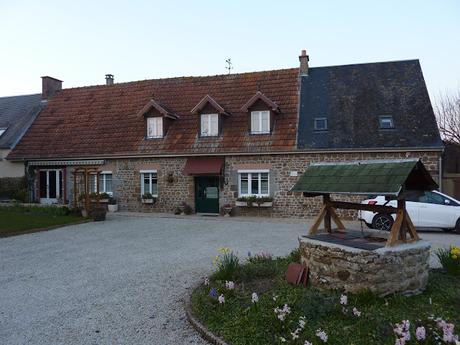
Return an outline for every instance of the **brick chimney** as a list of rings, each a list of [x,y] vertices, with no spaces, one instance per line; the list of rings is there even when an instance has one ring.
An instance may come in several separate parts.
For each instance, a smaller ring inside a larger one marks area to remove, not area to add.
[[[106,81],[106,85],[113,85],[114,83],[114,75],[112,74],[106,74],[105,77]]]
[[[62,90],[62,81],[52,77],[46,76],[42,76],[42,100],[47,100],[53,97],[58,91]]]
[[[301,53],[301,55],[299,57],[300,64],[299,71],[299,75],[302,76],[307,76],[308,74],[309,65],[308,64],[309,60],[309,56],[307,55],[306,50],[302,50]]]

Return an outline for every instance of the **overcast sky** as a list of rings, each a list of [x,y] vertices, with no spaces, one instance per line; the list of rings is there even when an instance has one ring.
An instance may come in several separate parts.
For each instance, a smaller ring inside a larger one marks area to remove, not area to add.
[[[0,0],[0,34],[2,46],[0,57],[0,96],[36,93],[41,91],[41,76],[48,75],[63,80],[65,88],[105,83],[104,74],[114,74],[116,82],[189,75],[210,75],[226,73],[225,60],[230,57],[234,66],[233,73],[293,67],[297,67],[300,49],[308,49],[311,67],[420,58],[426,82],[432,98],[441,92],[460,89],[460,0],[376,1],[241,1],[237,0],[221,1],[96,1]]]

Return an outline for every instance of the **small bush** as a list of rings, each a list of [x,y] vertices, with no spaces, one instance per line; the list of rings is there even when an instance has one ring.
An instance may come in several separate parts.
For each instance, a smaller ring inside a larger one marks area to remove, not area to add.
[[[217,269],[213,276],[213,280],[234,280],[236,274],[240,267],[239,260],[235,253],[228,248],[219,248],[219,255],[216,256],[214,260],[214,264]]]
[[[67,206],[63,206],[59,207],[50,205],[51,206],[33,206],[35,205],[25,206],[17,204],[13,206],[0,206],[1,210],[20,213],[26,213],[34,215],[48,215],[53,217],[58,216],[65,216],[70,214],[70,210]]]
[[[27,180],[25,177],[15,178],[6,177],[4,178],[0,178],[0,198],[15,199],[21,201],[25,201],[27,196]]]
[[[242,266],[238,269],[235,275],[235,280],[245,282],[249,282],[255,279],[266,278],[271,278],[275,276],[280,273],[280,269],[277,264],[275,260],[264,260],[266,261],[253,262],[249,262]]]
[[[454,275],[460,275],[460,248],[458,247],[452,246],[448,249],[441,248],[437,250],[436,254],[442,266],[449,274]]]

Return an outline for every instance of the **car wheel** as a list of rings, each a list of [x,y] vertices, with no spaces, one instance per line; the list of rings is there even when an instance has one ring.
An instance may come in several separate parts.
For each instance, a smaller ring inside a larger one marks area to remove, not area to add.
[[[456,223],[455,231],[458,233],[460,233],[460,218],[459,218]]]
[[[394,222],[393,218],[389,215],[385,214],[377,214],[373,219],[372,223],[372,227],[375,229],[379,230],[390,231],[392,226]]]

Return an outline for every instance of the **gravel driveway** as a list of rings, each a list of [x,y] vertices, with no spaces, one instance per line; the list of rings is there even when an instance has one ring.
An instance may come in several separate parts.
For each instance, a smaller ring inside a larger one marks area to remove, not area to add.
[[[305,233],[306,223],[293,220],[200,218],[196,217],[181,218],[165,218],[150,216],[118,216],[109,216],[107,222],[82,224],[51,231],[0,239],[0,344],[11,344],[206,344],[192,330],[185,319],[182,307],[182,300],[191,286],[212,269],[211,260],[219,247],[227,245],[244,257],[248,251],[266,250],[276,255],[285,255],[297,246],[297,237]],[[456,235],[430,233],[421,235],[426,239],[435,239],[437,245],[460,244],[460,236]]]

